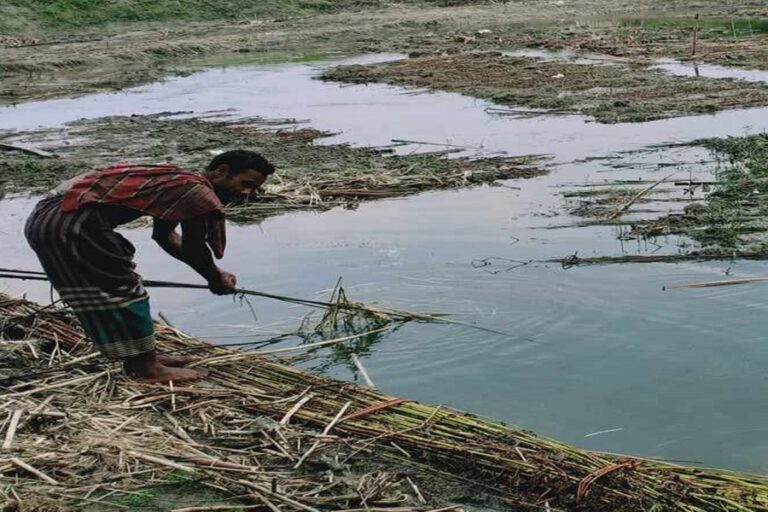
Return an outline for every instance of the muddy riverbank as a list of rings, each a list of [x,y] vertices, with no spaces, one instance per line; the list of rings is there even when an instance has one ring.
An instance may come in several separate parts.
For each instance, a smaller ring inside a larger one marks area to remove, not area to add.
[[[0,102],[9,103],[92,92],[117,90],[206,66],[240,62],[261,63],[299,61],[370,52],[453,51],[495,51],[526,47],[562,48],[603,53],[639,61],[662,57],[693,58],[712,63],[764,68],[768,50],[762,17],[766,10],[759,2],[741,3],[732,10],[725,5],[681,0],[660,5],[652,0],[597,2],[590,0],[562,2],[538,0],[534,2],[486,3],[440,7],[424,3],[402,3],[353,4],[351,10],[311,16],[244,15],[223,21],[179,21],[127,23],[34,33],[9,33],[0,39]],[[699,42],[695,53],[689,49],[694,28]]]

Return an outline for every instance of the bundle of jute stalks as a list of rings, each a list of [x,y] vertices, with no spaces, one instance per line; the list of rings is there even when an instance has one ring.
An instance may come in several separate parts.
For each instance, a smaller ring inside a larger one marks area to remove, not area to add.
[[[1,357],[0,439],[6,440],[0,458],[0,490],[9,503],[44,499],[61,503],[101,501],[179,476],[213,486],[230,502],[271,510],[420,510],[428,506],[414,475],[439,474],[474,489],[477,496],[492,497],[507,510],[657,511],[768,511],[768,478],[681,466],[654,460],[585,451],[541,437],[532,432],[442,406],[433,406],[393,397],[369,388],[316,375],[265,355],[211,345],[168,326],[158,326],[159,351],[193,351],[211,372],[207,380],[187,385],[145,385],[127,380],[116,366],[100,362],[68,314],[3,296],[0,300],[0,322],[14,322],[14,330],[3,343]],[[379,471],[339,475],[341,468],[365,461],[388,460],[409,475]],[[19,325],[17,320],[39,310],[32,321]],[[446,502],[428,504],[438,506],[456,507]]]

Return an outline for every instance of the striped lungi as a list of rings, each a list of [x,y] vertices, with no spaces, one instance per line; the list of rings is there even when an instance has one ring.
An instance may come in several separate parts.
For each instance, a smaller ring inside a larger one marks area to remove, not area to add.
[[[154,325],[150,314],[149,299],[139,275],[135,273],[134,248],[130,242],[116,232],[101,208],[96,205],[85,206],[75,211],[65,213],[61,209],[61,196],[44,199],[36,206],[26,223],[25,234],[50,280],[62,299],[76,314],[86,334],[104,356],[110,359],[123,359],[151,351],[155,346]]]

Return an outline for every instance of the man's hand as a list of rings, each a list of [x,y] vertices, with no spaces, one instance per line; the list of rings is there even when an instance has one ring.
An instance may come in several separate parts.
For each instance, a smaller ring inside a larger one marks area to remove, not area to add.
[[[209,288],[211,292],[217,295],[226,295],[235,293],[237,281],[236,276],[233,274],[219,269],[208,282]]]

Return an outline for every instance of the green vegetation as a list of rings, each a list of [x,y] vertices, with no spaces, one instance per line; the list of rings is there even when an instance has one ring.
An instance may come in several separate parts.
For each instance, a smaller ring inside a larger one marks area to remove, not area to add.
[[[707,139],[698,142],[725,159],[727,167],[719,173],[718,179],[719,183],[703,204],[697,204],[687,208],[685,214],[673,223],[676,228],[688,234],[705,246],[716,246],[724,248],[747,248],[753,250],[757,247],[765,246],[768,241],[768,152],[768,135],[761,134],[745,137],[730,137],[722,139]]]
[[[631,238],[650,238],[672,234],[683,235],[697,242],[706,254],[763,254],[768,248],[768,134],[758,134],[749,136],[705,139],[691,143],[710,149],[720,162],[712,181],[703,181],[706,196],[703,200],[689,203],[681,212],[665,214],[659,218],[631,222],[632,229],[630,234]],[[602,188],[594,188],[567,193],[567,197],[576,201],[577,205],[573,213],[601,221],[601,214],[614,203],[613,198],[631,197],[640,189],[624,188],[613,188],[608,192]],[[656,188],[655,195],[638,198],[634,203],[665,200],[659,195],[666,190]],[[626,219],[610,219],[610,224],[627,224]]]
[[[47,29],[75,29],[116,22],[187,20],[217,20],[224,19],[239,20],[248,18],[298,15],[329,11],[355,6],[362,7],[379,4],[378,0],[237,0],[232,1],[212,0],[179,0],[173,1],[137,0],[10,0],[0,7],[0,31],[9,31]]]
[[[58,159],[42,159],[38,157],[14,153],[0,153],[0,189],[4,192],[20,192],[30,190],[42,192],[52,188],[58,183],[88,170],[83,163],[66,162]]]
[[[751,257],[768,254],[768,133],[749,136],[703,139],[692,142],[691,146],[701,146],[712,151],[718,163],[712,170],[712,175],[703,175],[689,182],[672,180],[667,182],[684,188],[654,188],[653,192],[639,195],[646,183],[636,183],[634,188],[595,186],[563,193],[572,204],[571,213],[590,219],[590,223],[631,226],[631,232],[620,235],[625,238],[648,239],[670,235],[682,235],[696,242],[700,248],[699,254],[747,255]],[[605,217],[625,204],[637,205],[644,202],[687,201],[682,211],[650,210],[661,217],[646,216],[643,220],[629,220],[620,216]],[[699,192],[703,192],[703,199],[691,200]]]
[[[286,211],[327,209],[339,206],[353,207],[365,200],[410,195],[429,190],[460,188],[490,183],[503,179],[534,177],[545,171],[534,166],[538,159],[532,157],[444,158],[451,150],[424,154],[394,155],[389,151],[338,144],[314,144],[315,140],[329,134],[307,127],[300,128],[289,119],[270,120],[258,118],[216,122],[199,119],[176,119],[160,114],[147,116],[111,117],[80,121],[66,125],[58,140],[45,147],[60,158],[44,159],[14,151],[3,152],[0,162],[0,191],[15,193],[46,191],[63,181],[83,172],[123,161],[146,163],[171,162],[186,168],[200,169],[205,167],[214,153],[231,148],[256,148],[277,165],[277,174],[270,182],[266,192],[256,200],[233,208],[227,215],[233,221],[249,222]],[[27,140],[44,139],[50,132],[26,133]]]
[[[670,76],[641,65],[621,66],[604,66],[506,56],[498,52],[473,53],[465,52],[455,54],[429,53],[417,55],[405,60],[367,65],[340,66],[326,71],[320,78],[351,83],[376,82],[456,92],[493,101],[499,104],[549,110],[553,113],[570,113],[587,115],[602,123],[636,122],[697,114],[711,113],[727,109],[768,105],[768,87],[762,84],[720,79]]]
[[[204,506],[208,503],[218,505],[231,501],[231,497],[224,493],[202,484],[198,475],[192,473],[175,470],[159,479],[149,479],[146,474],[139,476],[137,480],[145,482],[143,486],[130,490],[126,489],[121,493],[103,500],[106,506],[127,507],[131,510],[141,510],[147,512],[168,512],[186,505]],[[225,509],[216,509],[224,512],[240,512],[244,510],[241,506],[233,504],[231,508]],[[87,506],[83,512],[99,512],[103,511],[103,506]]]
[[[687,17],[645,18],[634,18],[621,20],[620,25],[624,29],[640,30],[646,33],[646,37],[652,37],[654,32],[670,36],[670,33],[676,32],[686,39],[690,38],[691,31],[697,27],[699,31],[699,38],[734,38],[748,37],[768,33],[768,18],[746,17],[735,18],[715,17],[703,17],[698,20],[691,16]]]
[[[185,21],[237,20],[298,16],[334,12],[347,9],[378,8],[395,3],[421,3],[443,5],[454,5],[481,2],[462,0],[376,0],[179,0],[167,1],[145,0],[6,0],[0,6],[0,33],[32,33],[50,29],[68,31],[113,23],[180,20]]]

